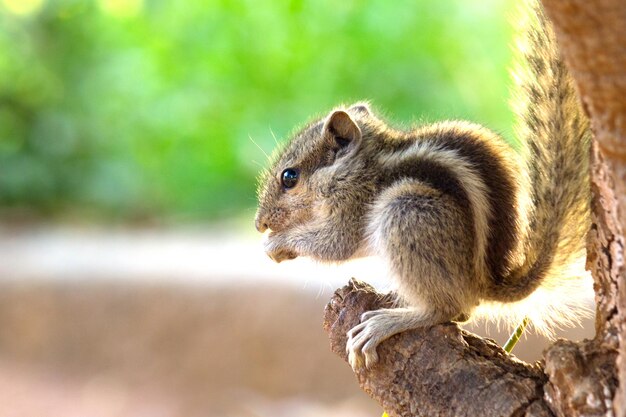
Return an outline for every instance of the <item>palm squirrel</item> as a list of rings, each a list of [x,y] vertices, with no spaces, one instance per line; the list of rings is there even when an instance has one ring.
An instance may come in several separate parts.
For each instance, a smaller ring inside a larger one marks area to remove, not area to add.
[[[539,288],[553,288],[553,295],[541,299],[538,320],[557,325],[572,318],[578,308],[558,299],[582,272],[569,267],[584,259],[584,238],[589,225],[589,202],[588,167],[590,130],[571,79],[558,52],[552,28],[538,4],[530,4],[516,79],[519,85],[517,113],[521,151],[516,153],[503,139],[485,127],[462,121],[445,121],[405,131],[394,129],[376,116],[366,102],[340,107],[300,130],[276,155],[271,168],[261,175],[256,227],[261,232],[271,230],[264,246],[267,253],[276,263],[305,255],[321,261],[342,261],[361,256],[376,255],[385,259],[397,289],[399,307],[367,312],[348,334],[347,350],[352,367],[371,366],[378,360],[376,346],[393,335],[413,328],[469,318],[479,305],[514,303],[527,298]]]

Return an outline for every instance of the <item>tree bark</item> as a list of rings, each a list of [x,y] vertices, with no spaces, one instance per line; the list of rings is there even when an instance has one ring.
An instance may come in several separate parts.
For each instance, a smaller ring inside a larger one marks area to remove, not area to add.
[[[591,185],[593,194],[592,215],[593,224],[588,239],[588,265],[594,277],[597,302],[596,337],[592,343],[610,353],[611,359],[616,351],[620,353],[615,364],[606,363],[606,371],[611,373],[610,384],[605,389],[604,401],[611,405],[607,410],[618,416],[626,416],[626,365],[623,358],[626,353],[625,332],[626,296],[622,225],[626,224],[626,3],[622,0],[598,0],[593,2],[584,0],[543,0],[547,15],[552,20],[564,59],[573,76],[583,103],[591,120],[595,138],[592,151]],[[588,368],[595,366],[594,357],[581,355],[580,362]],[[616,385],[620,387],[614,397],[611,392]],[[546,371],[550,363],[546,355]]]
[[[371,370],[357,371],[359,385],[392,416],[626,416],[626,292],[622,226],[626,221],[626,2],[622,0],[543,0],[546,12],[553,22],[564,58],[576,82],[581,99],[592,122],[595,137],[591,153],[592,225],[588,238],[588,267],[592,272],[596,297],[596,338],[578,343],[560,339],[546,350],[542,363],[532,365],[524,363],[507,354],[493,342],[462,330],[454,323],[406,332],[392,337],[378,347],[380,363]],[[345,360],[346,332],[359,322],[360,315],[366,311],[390,306],[389,298],[375,292],[371,287],[352,279],[348,285],[336,291],[325,311],[324,327],[329,334],[332,350]]]

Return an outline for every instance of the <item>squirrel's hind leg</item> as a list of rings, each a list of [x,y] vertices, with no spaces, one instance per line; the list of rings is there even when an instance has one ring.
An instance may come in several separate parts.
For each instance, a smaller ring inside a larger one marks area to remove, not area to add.
[[[368,368],[372,367],[378,360],[378,355],[376,349],[381,342],[396,334],[412,329],[432,323],[432,319],[428,313],[417,308],[395,308],[393,309],[384,309],[369,311],[365,313],[361,316],[361,323],[354,327],[347,333],[348,339],[346,349],[350,365],[355,371],[364,365]]]
[[[370,368],[378,359],[376,348],[382,341],[396,334],[407,330],[454,320],[465,319],[479,300],[478,293],[480,286],[473,274],[473,235],[471,212],[452,197],[417,180],[400,180],[380,194],[370,213],[369,236],[371,251],[386,259],[405,308],[384,309],[363,313],[360,323],[348,332],[347,350],[351,366],[356,369],[364,365]]]
[[[430,325],[439,321],[436,313],[413,307],[403,308],[382,309],[365,312],[361,317],[361,323],[352,328],[347,334],[348,338],[346,349],[350,365],[355,371],[364,365],[369,369],[378,361],[377,346],[383,341],[396,334],[409,330]],[[451,321],[467,321],[470,315],[466,313],[461,313]]]

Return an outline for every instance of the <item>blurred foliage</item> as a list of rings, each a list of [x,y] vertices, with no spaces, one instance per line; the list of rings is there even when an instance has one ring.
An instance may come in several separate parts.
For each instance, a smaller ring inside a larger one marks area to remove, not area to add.
[[[180,2],[161,0],[0,0],[0,207],[29,209],[43,216],[77,212],[127,219],[166,215],[180,220],[226,216],[254,206],[255,176],[266,159],[250,138],[269,153],[275,145],[272,133],[284,139],[294,127],[340,103],[368,99],[394,121],[416,122],[448,118],[467,118],[487,125],[510,136],[511,116],[507,106],[510,29],[506,14],[512,4],[498,0],[446,0],[389,2],[381,0],[310,1],[234,0],[186,0]]]

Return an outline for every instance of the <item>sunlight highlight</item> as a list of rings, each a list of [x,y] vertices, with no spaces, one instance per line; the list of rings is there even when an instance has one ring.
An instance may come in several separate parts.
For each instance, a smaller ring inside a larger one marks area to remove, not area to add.
[[[41,9],[44,4],[44,0],[2,0],[2,3],[7,10],[12,13],[16,15],[25,16],[31,15],[37,12]]]
[[[98,0],[99,8],[105,13],[117,18],[127,18],[134,17],[140,14],[143,9],[144,4],[143,0]]]

